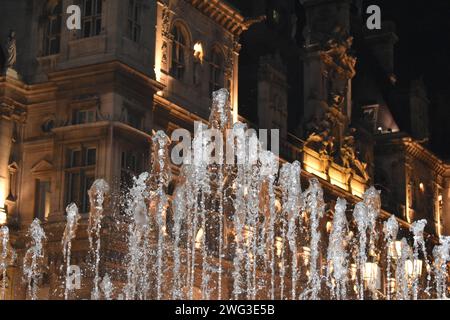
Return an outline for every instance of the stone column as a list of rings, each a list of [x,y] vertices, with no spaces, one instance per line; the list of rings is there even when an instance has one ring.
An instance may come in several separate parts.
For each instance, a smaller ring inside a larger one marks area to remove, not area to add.
[[[8,168],[12,144],[13,122],[4,118],[0,116],[0,179],[0,210],[5,209],[5,201],[8,195],[9,189],[9,170]]]
[[[450,236],[450,173],[449,171],[447,175],[445,178],[444,187],[442,191],[442,198],[443,204],[442,208],[443,208],[441,219],[443,224],[442,229],[442,235]]]

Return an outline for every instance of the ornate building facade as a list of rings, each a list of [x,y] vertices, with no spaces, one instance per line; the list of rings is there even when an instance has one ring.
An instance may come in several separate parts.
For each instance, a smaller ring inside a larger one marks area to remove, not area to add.
[[[147,170],[149,163],[151,132],[162,129],[169,133],[180,127],[193,131],[193,121],[207,121],[212,92],[223,87],[229,89],[233,118],[263,129],[280,129],[281,157],[289,161],[300,160],[303,165],[302,177],[319,177],[328,199],[340,196],[355,204],[370,184],[382,189],[383,219],[394,213],[405,228],[416,219],[428,219],[427,231],[431,236],[450,235],[450,165],[429,152],[421,141],[428,136],[425,118],[420,116],[411,119],[412,135],[405,134],[390,110],[392,102],[404,101],[417,114],[426,114],[427,100],[422,84],[416,83],[406,95],[396,95],[396,99],[386,99],[386,92],[394,94],[393,46],[396,38],[394,30],[364,31],[360,1],[344,0],[259,1],[145,0],[37,0],[29,1],[5,0],[0,5],[1,11],[9,13],[0,22],[3,57],[0,61],[0,224],[10,226],[13,246],[20,258],[26,247],[26,229],[36,217],[42,221],[48,235],[47,245],[49,270],[41,286],[40,298],[54,298],[58,288],[58,268],[61,263],[60,242],[65,223],[65,207],[76,202],[82,215],[82,230],[86,228],[89,209],[88,190],[96,178],[103,178],[111,184],[113,194],[118,196],[130,186],[131,177]],[[19,263],[11,267],[8,276],[10,298],[25,298]],[[82,29],[71,31],[65,27],[65,8],[75,3],[82,7]],[[73,261],[86,262],[87,234],[82,231],[73,247]],[[380,66],[375,73],[370,66],[375,63]],[[113,220],[116,213],[111,208],[110,216]]]

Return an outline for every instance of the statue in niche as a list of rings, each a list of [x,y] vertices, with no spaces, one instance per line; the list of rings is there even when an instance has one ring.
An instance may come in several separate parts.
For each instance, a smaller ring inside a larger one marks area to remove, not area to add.
[[[6,44],[7,57],[6,61],[6,65],[5,65],[7,69],[9,68],[14,69],[17,59],[16,38],[16,36],[15,31],[11,30]]]

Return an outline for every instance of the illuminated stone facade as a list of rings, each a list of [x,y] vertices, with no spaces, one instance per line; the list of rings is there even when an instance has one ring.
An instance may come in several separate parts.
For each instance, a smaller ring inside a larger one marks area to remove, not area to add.
[[[450,166],[433,155],[413,139],[393,132],[378,134],[379,124],[372,124],[373,131],[357,128],[361,135],[354,135],[350,125],[356,108],[386,110],[380,116],[390,112],[384,101],[377,101],[365,105],[360,97],[363,91],[355,82],[364,83],[359,77],[351,49],[351,9],[354,4],[349,0],[328,1],[300,0],[305,18],[298,30],[292,5],[283,0],[272,7],[270,1],[264,1],[265,11],[255,10],[247,17],[227,1],[173,0],[108,0],[78,1],[81,5],[90,4],[89,15],[84,7],[81,31],[68,31],[65,27],[65,8],[74,1],[41,0],[27,1],[7,0],[0,3],[1,12],[10,12],[0,23],[0,40],[7,39],[5,30],[16,29],[18,58],[13,72],[3,69],[0,80],[0,221],[5,213],[12,232],[12,243],[19,255],[19,263],[10,269],[10,298],[25,298],[25,292],[21,286],[20,259],[26,246],[25,231],[34,218],[41,218],[48,234],[47,252],[48,270],[41,286],[40,298],[54,298],[59,285],[57,275],[61,261],[60,241],[65,221],[65,208],[71,202],[77,203],[82,214],[82,228],[73,249],[73,263],[86,264],[88,205],[87,191],[95,178],[103,178],[112,185],[112,194],[118,195],[129,185],[130,177],[148,168],[151,132],[162,129],[169,133],[180,126],[193,131],[193,121],[208,119],[212,90],[225,86],[230,92],[234,120],[247,121],[248,115],[239,115],[239,90],[248,87],[247,78],[239,76],[240,37],[249,30],[284,19],[290,21],[283,29],[289,46],[296,48],[288,59],[276,50],[262,53],[254,73],[257,98],[253,107],[259,111],[254,126],[268,129],[280,128],[282,158],[303,162],[303,178],[319,177],[329,199],[340,196],[355,204],[370,183],[383,187],[384,208],[383,219],[395,212],[406,228],[408,223],[423,217],[429,221],[428,232],[435,235],[450,234]],[[302,113],[294,128],[289,127],[289,101],[293,95],[292,90],[299,93],[298,100]],[[301,80],[293,90],[288,76],[290,58],[296,61]],[[105,243],[115,242],[112,229],[105,228]],[[387,74],[392,72],[388,57],[380,55],[387,66]],[[107,246],[104,250],[115,256],[121,251]],[[370,142],[356,152],[361,140],[366,137]],[[328,115],[334,119],[324,127],[323,121]],[[80,296],[88,296],[89,288],[84,286]],[[377,97],[376,82],[369,93]],[[117,212],[110,212],[109,218],[113,219]],[[255,7],[262,1],[250,1]],[[332,48],[343,49],[342,55]],[[303,33],[303,43],[298,40]]]

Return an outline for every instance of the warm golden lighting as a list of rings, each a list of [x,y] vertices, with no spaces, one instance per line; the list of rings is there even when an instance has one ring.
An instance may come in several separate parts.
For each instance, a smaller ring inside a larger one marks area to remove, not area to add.
[[[346,176],[345,172],[342,172],[335,168],[331,167],[330,166],[329,172],[330,180],[331,184],[332,184],[344,190],[348,190],[348,186],[346,182]]]
[[[408,276],[409,277],[413,277],[418,276],[419,278],[422,274],[423,261],[419,259],[415,259],[414,262],[414,264],[412,260],[407,260],[405,264],[405,269]]]
[[[308,247],[304,247],[302,248],[302,252],[301,254],[303,259],[304,265],[305,266],[307,266],[309,263],[311,252],[310,248]]]
[[[5,206],[5,202],[7,195],[7,184],[6,179],[2,178],[0,178],[0,208],[4,208]]]
[[[282,253],[283,245],[283,239],[280,237],[276,237],[275,240],[276,255],[279,257],[281,257]]]
[[[419,185],[420,191],[423,192],[425,191],[425,187],[423,183],[421,182]]]
[[[204,234],[204,231],[201,227],[197,233],[195,240],[195,247],[196,249],[200,249],[202,247],[202,243]]]
[[[350,267],[350,272],[351,280],[353,280],[353,281],[357,279],[357,265],[355,264],[351,264]]]
[[[396,259],[401,256],[402,248],[402,241],[395,241],[394,246],[395,250],[395,254],[393,256],[394,259]]]
[[[355,179],[353,179],[352,178],[351,183],[352,194],[357,197],[362,198],[366,188],[365,184]]]
[[[330,221],[329,220],[326,224],[326,229],[327,233],[330,233],[332,229],[332,222]]]
[[[327,176],[326,175],[323,171],[323,164],[321,159],[313,155],[314,151],[313,151],[309,149],[305,148],[304,157],[304,162],[305,170],[310,173],[315,175],[325,180],[327,180]]]
[[[162,71],[161,73],[162,64],[161,61],[162,57],[162,54],[161,49],[157,50],[155,50],[155,66],[154,68],[155,76],[156,79],[159,83],[161,80]]]
[[[200,42],[196,42],[194,46],[194,57],[202,63],[203,63],[204,53],[202,45]]]
[[[368,287],[374,289],[381,289],[381,279],[380,275],[381,275],[379,266],[376,263],[372,262],[366,262],[365,265],[364,272],[363,277],[364,275],[364,281],[366,282]]]
[[[7,223],[7,214],[4,208],[0,208],[0,226],[6,225]]]

